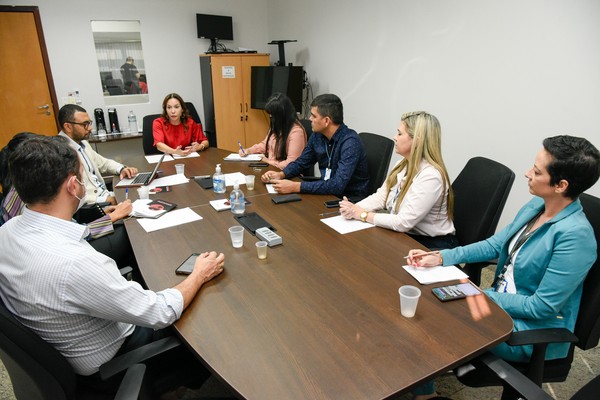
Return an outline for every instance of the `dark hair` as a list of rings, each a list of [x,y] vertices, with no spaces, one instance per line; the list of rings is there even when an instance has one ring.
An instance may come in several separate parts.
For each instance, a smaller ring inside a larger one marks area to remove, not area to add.
[[[600,175],[600,152],[587,139],[565,135],[561,135],[544,139],[543,144],[544,149],[553,157],[547,168],[551,179],[550,184],[555,185],[564,179],[568,182],[568,187],[564,195],[574,200],[582,193],[596,183]]]
[[[179,101],[182,109],[181,121],[184,127],[184,131],[188,132],[187,131],[188,127],[187,126],[187,121],[190,116],[188,109],[186,105],[181,96],[176,93],[169,93],[164,99],[162,105],[162,114],[163,122],[164,126],[168,129],[169,125],[169,118],[166,111],[167,102],[171,99],[175,99]]]
[[[329,117],[335,125],[339,125],[343,124],[343,106],[341,101],[337,95],[331,94],[323,94],[315,97],[311,103],[310,107],[316,107],[319,114],[323,117]]]
[[[78,105],[74,104],[67,104],[60,108],[58,115],[58,119],[61,130],[63,129],[64,124],[68,122],[73,121],[75,112],[88,112],[84,108]]]
[[[49,137],[45,136],[38,136],[25,141],[19,146],[15,150],[9,158],[9,172],[15,188],[23,202],[27,204],[48,203],[55,198],[61,186],[69,176],[74,175],[79,178],[79,171],[80,163],[76,152],[69,145],[66,139],[60,136]]]
[[[275,148],[276,156],[277,161],[284,161],[287,157],[287,140],[290,132],[295,124],[300,124],[296,111],[293,104],[287,95],[280,93],[274,93],[268,100],[265,106],[265,111],[270,114],[270,129],[266,141],[267,145],[272,134],[276,136]],[[268,145],[265,156],[268,157]]]
[[[23,132],[16,134],[0,152],[0,183],[2,187],[2,193],[4,197],[12,187],[12,182],[11,177],[8,170],[9,158],[18,146],[25,141],[38,136],[37,134],[29,132]]]

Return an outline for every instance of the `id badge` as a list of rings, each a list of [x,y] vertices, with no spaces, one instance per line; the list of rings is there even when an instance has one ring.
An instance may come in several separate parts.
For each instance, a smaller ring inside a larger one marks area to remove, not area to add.
[[[326,168],[326,170],[324,180],[326,181],[330,179],[331,175],[331,170],[330,168]]]

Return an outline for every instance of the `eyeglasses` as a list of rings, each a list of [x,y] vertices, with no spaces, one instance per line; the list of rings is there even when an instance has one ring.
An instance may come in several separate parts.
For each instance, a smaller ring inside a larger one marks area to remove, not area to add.
[[[82,126],[84,129],[88,129],[92,124],[92,121],[90,120],[82,122],[66,121],[71,124],[78,125]]]

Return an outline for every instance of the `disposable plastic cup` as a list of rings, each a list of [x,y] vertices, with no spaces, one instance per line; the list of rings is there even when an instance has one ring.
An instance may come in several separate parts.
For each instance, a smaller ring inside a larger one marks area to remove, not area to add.
[[[417,307],[418,302],[421,295],[421,290],[415,286],[409,285],[405,285],[401,287],[400,286],[399,290],[401,313],[404,317],[411,318],[415,315]]]
[[[246,175],[245,177],[247,189],[250,190],[254,190],[255,176],[256,175]]]
[[[185,164],[177,164],[175,165],[176,173],[179,174],[184,174]]]
[[[231,237],[232,245],[235,248],[240,248],[243,246],[244,232],[244,227],[240,226],[233,226],[229,228],[229,232]]]
[[[149,199],[149,188],[146,186],[142,186],[137,189],[139,199]]]
[[[268,247],[267,244],[269,244],[265,241],[260,241],[256,243],[257,253],[259,259],[266,259],[267,257],[267,251]]]

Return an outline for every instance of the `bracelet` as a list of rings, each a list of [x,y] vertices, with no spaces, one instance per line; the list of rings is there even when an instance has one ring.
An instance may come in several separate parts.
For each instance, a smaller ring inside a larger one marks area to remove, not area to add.
[[[439,266],[440,265],[444,266],[443,265],[443,256],[441,252],[438,253],[440,260]]]

